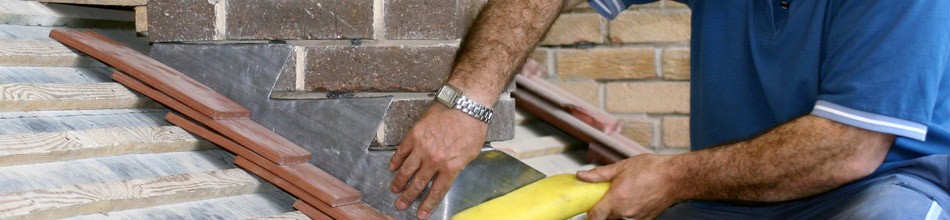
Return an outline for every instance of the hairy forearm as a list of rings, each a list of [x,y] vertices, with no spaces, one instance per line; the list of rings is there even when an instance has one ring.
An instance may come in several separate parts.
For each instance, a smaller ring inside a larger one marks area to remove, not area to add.
[[[768,202],[785,201],[810,196],[824,192],[869,175],[880,165],[894,138],[890,135],[864,130],[810,115],[793,120],[751,140],[685,154],[675,157],[672,161],[679,183],[686,183],[677,187],[681,196],[686,199]]]
[[[463,41],[454,71],[448,82],[464,91],[468,97],[478,102],[491,106],[496,102],[497,98],[529,54],[538,43],[566,4],[573,4],[574,0],[563,1],[553,0],[521,0],[517,1],[501,0],[490,0],[483,8],[471,30]]]

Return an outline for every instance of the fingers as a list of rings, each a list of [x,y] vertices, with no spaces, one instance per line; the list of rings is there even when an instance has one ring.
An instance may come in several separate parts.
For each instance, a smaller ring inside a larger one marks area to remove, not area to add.
[[[391,191],[394,193],[399,193],[403,190],[410,179],[416,172],[419,168],[422,162],[417,155],[413,154],[408,157],[404,163],[402,163],[391,183]]]
[[[425,199],[421,204],[418,212],[417,217],[421,219],[427,219],[431,215],[431,211],[439,204],[446,194],[452,183],[457,175],[458,174],[438,174],[429,191]]]
[[[603,220],[608,218],[610,214],[611,209],[611,205],[607,197],[605,197],[599,201],[590,209],[587,213],[588,220]]]
[[[436,172],[435,168],[431,166],[424,166],[415,174],[409,184],[402,193],[396,202],[396,206],[398,210],[403,210],[409,207],[412,203],[426,187]]]
[[[581,180],[587,182],[603,182],[612,180],[616,174],[617,170],[617,163],[612,165],[597,167],[593,169],[586,171],[578,171],[576,175]]]
[[[408,156],[412,151],[412,144],[408,144],[412,141],[408,137],[402,141],[395,152],[392,156],[389,165],[388,169],[391,171],[395,171],[398,167],[402,166],[402,164]]]

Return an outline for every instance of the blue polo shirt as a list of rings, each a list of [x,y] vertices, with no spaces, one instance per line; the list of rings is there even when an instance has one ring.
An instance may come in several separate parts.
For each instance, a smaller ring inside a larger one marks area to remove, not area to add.
[[[697,150],[752,138],[793,119],[810,114],[852,126],[897,136],[882,168],[889,163],[936,154],[950,154],[950,64],[950,0],[899,1],[895,0],[726,0],[719,1],[683,0],[692,10],[691,69],[691,133],[692,149]],[[611,20],[633,4],[653,2],[648,0],[589,0],[590,5],[600,14]]]

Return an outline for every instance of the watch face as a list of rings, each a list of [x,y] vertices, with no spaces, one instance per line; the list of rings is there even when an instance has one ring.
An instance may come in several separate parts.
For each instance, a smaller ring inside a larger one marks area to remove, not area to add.
[[[446,85],[442,87],[437,95],[437,100],[450,107],[451,107],[455,106],[453,102],[458,95],[458,90],[448,85]]]

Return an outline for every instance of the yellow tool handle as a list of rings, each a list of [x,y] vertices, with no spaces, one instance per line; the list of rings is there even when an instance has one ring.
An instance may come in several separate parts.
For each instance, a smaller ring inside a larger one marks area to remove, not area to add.
[[[505,195],[491,200],[458,213],[450,219],[455,220],[476,220],[499,219],[555,219],[560,220],[567,219],[589,210],[601,199],[610,187],[610,182],[594,183],[589,183],[578,180],[574,174],[561,174],[545,178],[529,185],[525,186]]]

